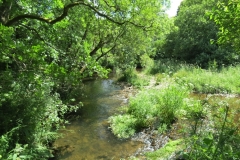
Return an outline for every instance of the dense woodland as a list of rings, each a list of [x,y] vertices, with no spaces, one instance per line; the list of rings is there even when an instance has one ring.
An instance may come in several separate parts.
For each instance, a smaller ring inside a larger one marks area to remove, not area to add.
[[[0,0],[0,159],[47,159],[53,156],[51,150],[51,144],[58,136],[57,131],[68,122],[64,119],[65,114],[76,111],[83,104],[74,101],[79,97],[79,91],[84,79],[92,76],[105,77],[113,70],[120,70],[124,76],[128,77],[137,66],[146,67],[148,59],[160,62],[175,60],[204,69],[212,68],[219,70],[225,67],[238,65],[240,50],[240,0],[183,0],[180,6],[176,17],[169,18],[165,12],[171,5],[168,0],[113,0],[75,0],[38,0],[34,1],[26,0]]]

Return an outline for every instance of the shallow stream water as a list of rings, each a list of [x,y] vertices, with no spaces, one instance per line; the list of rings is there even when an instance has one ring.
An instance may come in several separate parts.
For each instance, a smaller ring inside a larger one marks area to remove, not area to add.
[[[72,121],[66,127],[66,131],[60,131],[65,135],[54,142],[54,147],[61,151],[57,155],[56,160],[86,160],[105,159],[103,160],[112,159],[121,159],[126,158],[132,155],[138,151],[143,145],[142,143],[136,141],[126,140],[120,140],[115,137],[111,132],[109,128],[107,121],[110,116],[117,112],[117,109],[127,101],[126,96],[122,92],[122,88],[119,86],[114,84],[112,79],[105,80],[99,80],[89,81],[85,83],[83,95],[87,95],[82,100],[84,106],[79,114],[79,118]]]
[[[126,140],[119,140],[114,136],[109,128],[108,118],[113,115],[119,113],[119,107],[127,103],[128,99],[134,92],[130,87],[124,89],[118,85],[114,84],[113,80],[109,79],[105,80],[95,80],[86,82],[83,89],[83,93],[87,97],[83,97],[79,100],[83,102],[84,106],[77,114],[78,118],[75,117],[66,127],[66,131],[60,131],[65,135],[54,143],[54,147],[59,151],[55,159],[56,160],[114,160],[127,159],[131,156],[135,155],[141,159],[145,159],[144,154],[146,152],[153,151],[163,146],[171,139],[177,139],[183,137],[178,132],[179,128],[181,131],[181,121],[173,125],[173,130],[166,135],[160,135],[156,133],[156,130],[146,129],[138,133],[130,139]],[[240,108],[239,110],[240,103],[239,96],[223,95],[190,94],[190,97],[202,100],[208,100],[209,103],[219,102],[223,100],[228,102],[231,108],[236,109],[237,113],[235,118],[237,123],[239,122]]]

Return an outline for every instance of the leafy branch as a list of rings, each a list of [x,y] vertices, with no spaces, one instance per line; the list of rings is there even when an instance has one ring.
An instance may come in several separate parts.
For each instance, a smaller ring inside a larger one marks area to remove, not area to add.
[[[71,3],[65,6],[64,5],[63,12],[61,15],[54,19],[50,19],[38,16],[38,15],[29,14],[25,14],[19,15],[6,22],[4,25],[7,26],[11,26],[15,23],[23,19],[32,19],[41,21],[46,23],[53,24],[54,24],[62,20],[68,15],[69,9],[70,9],[76,6],[83,5],[89,8],[99,15],[100,16],[105,18],[110,21],[119,25],[121,25],[125,23],[126,22],[120,22],[116,21],[107,15],[104,14],[99,11],[94,7],[89,4],[84,3],[83,0],[80,1]]]
[[[31,19],[41,21],[50,24],[54,24],[62,20],[67,16],[68,16],[69,9],[70,9],[76,6],[82,5],[87,7],[93,11],[99,16],[105,18],[109,21],[114,23],[118,25],[122,25],[128,23],[140,28],[142,28],[144,29],[152,27],[152,24],[151,24],[148,26],[137,24],[133,22],[127,20],[123,21],[117,21],[113,19],[113,18],[108,15],[104,14],[103,12],[99,10],[95,7],[87,3],[86,3],[82,0],[81,1],[73,2],[69,4],[64,6],[62,14],[54,19],[51,19],[39,16],[40,15],[30,14],[23,14],[16,16],[13,18],[7,21],[2,21],[3,25],[8,26],[12,26],[16,23],[24,19]]]
[[[41,17],[37,15],[25,14],[19,15],[13,18],[4,24],[6,26],[11,26],[15,23],[23,19],[33,19],[37,20],[51,24],[54,24],[64,19],[68,14],[69,9],[74,7],[83,3],[83,0],[82,1],[76,2],[74,2],[65,6],[63,9],[63,13],[58,17],[52,20],[47,18]]]

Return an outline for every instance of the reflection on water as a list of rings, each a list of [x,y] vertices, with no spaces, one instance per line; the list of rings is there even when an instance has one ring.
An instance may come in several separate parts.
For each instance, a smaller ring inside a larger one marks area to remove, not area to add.
[[[65,136],[57,140],[53,145],[57,148],[61,148],[61,151],[56,158],[58,160],[76,160],[113,159],[117,159],[126,158],[134,154],[142,145],[140,142],[135,142],[128,140],[120,140],[115,137],[108,128],[107,120],[109,116],[113,115],[116,111],[116,110],[124,100],[120,95],[121,93],[121,87],[114,85],[112,80],[96,80],[87,82],[84,88],[84,94],[88,96],[82,100],[84,105],[82,109],[82,115],[80,119],[75,120],[70,124],[66,126],[66,129],[72,131],[61,131]]]

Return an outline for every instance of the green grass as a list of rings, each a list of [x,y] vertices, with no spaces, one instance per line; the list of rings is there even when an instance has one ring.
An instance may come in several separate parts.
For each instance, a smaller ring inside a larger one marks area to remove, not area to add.
[[[176,82],[182,85],[193,85],[194,92],[205,93],[229,93],[240,94],[240,65],[224,67],[219,70],[215,68],[211,68],[207,70],[201,68],[197,66],[191,65],[174,60],[159,60],[153,61],[147,60],[145,63],[144,73],[146,74],[155,75],[157,83],[161,83],[162,79],[169,77],[175,78]]]
[[[190,101],[187,101],[188,93],[188,88],[177,85],[172,85],[161,90],[153,89],[147,90],[140,92],[133,98],[131,98],[126,112],[124,115],[113,116],[109,118],[112,130],[114,134],[120,138],[127,138],[134,134],[136,130],[146,127],[150,127],[156,124],[160,126],[155,126],[161,130],[163,125],[167,125],[168,127],[175,121],[179,118],[179,113],[187,113],[191,114],[195,113],[199,110],[191,108],[196,104],[194,100]],[[182,114],[183,117],[188,115]]]
[[[199,68],[195,68],[191,70],[182,69],[173,74],[173,78],[175,78],[177,83],[182,84],[192,84],[193,86],[194,91],[202,93],[232,93],[239,94],[240,92],[240,80],[239,82],[240,76],[240,66],[232,67],[231,65],[230,67],[224,68],[221,71],[217,72],[209,70],[204,70]]]
[[[157,84],[162,84],[168,82],[166,86],[160,89],[144,89],[138,93],[135,97],[131,98],[128,106],[125,106],[125,114],[120,116],[114,116],[110,118],[111,127],[114,134],[121,138],[127,138],[131,136],[140,129],[146,127],[154,127],[160,134],[166,132],[174,122],[180,123],[182,135],[181,139],[175,141],[171,141],[162,148],[154,152],[148,153],[146,155],[148,159],[162,159],[167,158],[174,152],[180,154],[186,159],[218,159],[222,160],[227,159],[240,159],[240,148],[239,113],[239,99],[229,99],[227,94],[240,94],[240,65],[221,68],[221,70],[213,69],[205,70],[195,66],[167,61],[158,61],[146,69],[145,73],[149,77],[153,73]],[[194,91],[197,94],[189,94]],[[221,96],[215,94],[220,92]],[[152,62],[148,60],[146,64]]]
[[[161,148],[153,152],[150,152],[146,153],[146,155],[147,159],[156,160],[163,160],[165,159],[175,152],[180,151],[182,148],[183,150],[183,139],[177,139],[179,140],[170,141],[164,146]]]
[[[188,148],[188,151],[181,151],[185,159],[210,159],[208,160],[215,159],[223,160],[227,159],[231,160],[240,158],[240,148],[239,144],[240,142],[239,127],[238,122],[239,124],[239,111],[228,103],[228,101],[222,100],[216,100],[216,101],[208,103],[208,112],[210,112],[206,118],[208,121],[206,125],[202,120],[196,121],[192,124],[195,128],[193,133],[190,129],[188,132],[192,133],[189,137],[185,137],[186,141],[186,148]],[[238,115],[235,113],[238,112]]]

